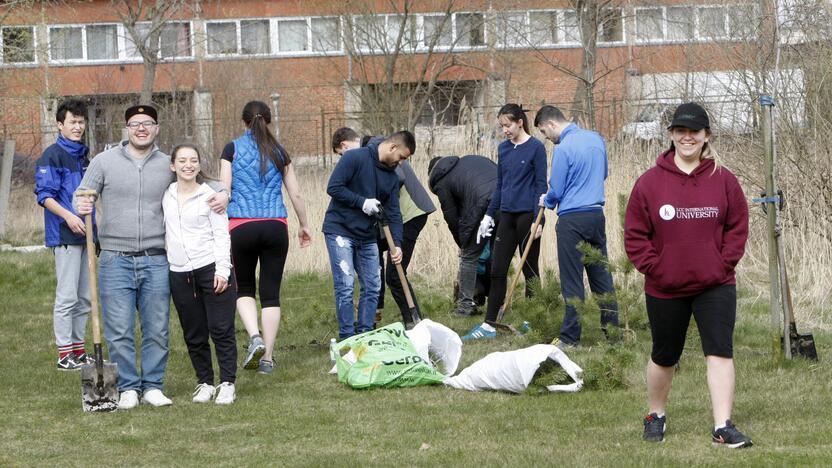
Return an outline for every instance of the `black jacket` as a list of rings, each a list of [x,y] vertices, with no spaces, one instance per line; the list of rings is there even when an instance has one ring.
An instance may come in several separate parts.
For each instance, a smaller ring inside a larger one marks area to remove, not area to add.
[[[482,156],[470,155],[462,157],[450,156],[441,158],[435,165],[429,176],[429,188],[439,199],[444,218],[458,246],[463,247],[476,243],[476,233],[482,218],[486,212],[497,182],[497,164]]]

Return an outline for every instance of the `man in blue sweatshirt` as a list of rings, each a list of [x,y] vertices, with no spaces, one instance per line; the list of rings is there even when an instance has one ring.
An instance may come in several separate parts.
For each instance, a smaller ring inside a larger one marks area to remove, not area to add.
[[[58,352],[57,369],[62,370],[77,370],[88,361],[84,342],[87,318],[90,311],[90,297],[85,238],[86,230],[84,221],[72,207],[72,198],[89,164],[88,149],[83,140],[86,126],[87,108],[82,101],[67,99],[58,106],[56,117],[59,134],[57,142],[47,148],[37,162],[35,174],[35,193],[39,204],[44,207],[45,245],[53,250],[57,283],[53,313],[53,326]]]
[[[604,183],[609,171],[605,144],[600,135],[595,132],[582,129],[567,120],[558,108],[544,105],[536,114],[535,125],[556,146],[553,152],[548,192],[540,196],[539,206],[557,210],[558,220],[556,228],[559,271],[563,297],[567,305],[557,344],[560,347],[576,346],[580,343],[581,327],[577,311],[569,300],[584,300],[583,271],[587,273],[591,291],[599,297],[601,328],[606,336],[608,325],[618,326],[618,307],[613,296],[614,288],[611,274],[604,265],[583,265],[583,255],[576,247],[582,240],[600,251],[606,259],[607,253],[603,207],[605,202]]]
[[[332,198],[325,215],[322,231],[325,236],[334,282],[336,309],[339,326],[339,339],[343,339],[372,329],[380,290],[379,254],[377,246],[378,230],[376,215],[383,209],[396,245],[400,247],[403,237],[403,228],[399,202],[399,181],[394,169],[415,152],[416,147],[414,135],[408,131],[399,131],[375,146],[363,147],[345,151],[330,176],[327,192]],[[354,317],[353,294],[356,274],[358,276],[360,287],[357,328]],[[400,263],[402,258],[401,248],[397,247],[391,257],[394,264]]]

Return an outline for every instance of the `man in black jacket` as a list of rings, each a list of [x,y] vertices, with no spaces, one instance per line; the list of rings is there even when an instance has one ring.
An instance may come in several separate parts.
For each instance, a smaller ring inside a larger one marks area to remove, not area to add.
[[[485,213],[496,185],[497,175],[497,164],[483,156],[469,155],[462,157],[451,156],[433,158],[429,164],[429,188],[439,199],[443,216],[459,249],[459,268],[458,279],[459,289],[455,314],[462,315],[473,315],[477,313],[474,297],[477,274],[477,262],[486,244],[485,242],[477,243],[476,236],[480,221]]]

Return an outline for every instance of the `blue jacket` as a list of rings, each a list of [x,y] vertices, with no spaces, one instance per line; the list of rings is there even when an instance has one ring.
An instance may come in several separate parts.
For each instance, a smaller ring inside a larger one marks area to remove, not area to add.
[[[553,151],[551,174],[547,195],[544,201],[548,210],[557,207],[558,216],[572,212],[602,210],[605,202],[604,182],[608,174],[608,163],[605,144],[599,133],[579,128],[576,124],[570,124],[561,133],[560,142]]]
[[[288,214],[282,198],[282,175],[272,161],[268,161],[266,174],[261,177],[260,168],[260,153],[255,140],[248,130],[243,135],[233,141],[234,147],[234,155],[232,163],[232,195],[227,210],[229,218],[286,218]]]
[[[79,157],[73,156],[63,149],[57,143],[48,147],[36,163],[34,192],[37,197],[37,201],[42,207],[46,199],[52,198],[62,207],[77,215],[72,203],[73,194],[78,187],[89,164],[89,160],[86,155]],[[85,235],[78,236],[71,231],[64,219],[44,208],[45,246],[50,247],[65,245],[76,245],[85,244]]]
[[[498,148],[498,160],[497,183],[486,214],[493,217],[497,210],[509,213],[516,213],[533,212],[537,214],[539,196],[546,192],[546,175],[547,167],[545,147],[542,142],[531,136],[525,143],[516,146],[509,140],[503,141]]]
[[[363,242],[376,242],[379,236],[376,218],[366,215],[362,210],[365,199],[374,198],[381,202],[389,223],[390,230],[396,245],[401,246],[403,229],[398,196],[400,184],[394,168],[380,163],[377,146],[358,148],[345,152],[338,162],[330,177],[326,192],[332,197],[324,218],[322,230],[325,234],[339,235]]]

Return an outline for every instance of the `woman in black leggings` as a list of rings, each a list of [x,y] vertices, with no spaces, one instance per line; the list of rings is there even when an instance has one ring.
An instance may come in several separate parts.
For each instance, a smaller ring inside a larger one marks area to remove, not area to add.
[[[300,224],[298,235],[301,248],[312,244],[304,204],[289,155],[274,137],[268,126],[271,120],[269,107],[261,101],[251,101],[245,105],[241,117],[247,129],[244,134],[227,145],[223,151],[221,165],[221,180],[232,190],[228,210],[232,257],[238,282],[237,310],[251,339],[242,366],[246,369],[256,369],[263,374],[271,374],[274,369],[273,349],[280,322],[280,287],[289,243],[287,211],[283,201],[282,188],[284,183]],[[256,290],[255,271],[259,261],[260,267],[260,279],[259,284],[263,334],[260,334],[255,296]]]
[[[490,236],[495,224],[494,217],[499,209],[499,222],[493,249],[491,271],[491,281],[485,322],[476,326],[461,339],[468,340],[496,337],[496,330],[488,323],[495,321],[506,294],[508,269],[515,250],[524,248],[534,219],[537,214],[539,195],[547,191],[546,178],[547,168],[545,146],[539,141],[528,134],[528,121],[524,111],[518,104],[505,104],[498,113],[498,120],[507,139],[498,146],[498,173],[497,184],[488,209],[480,225],[477,235],[477,243]],[[526,262],[522,267],[526,283],[526,293],[530,293],[530,281],[538,277],[539,238],[542,228],[536,232]]]

